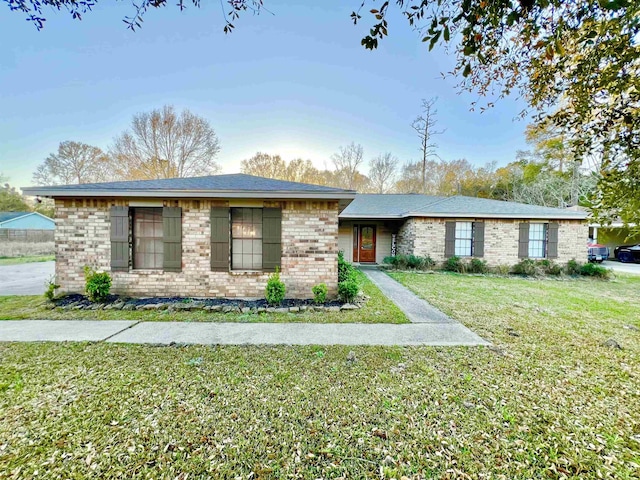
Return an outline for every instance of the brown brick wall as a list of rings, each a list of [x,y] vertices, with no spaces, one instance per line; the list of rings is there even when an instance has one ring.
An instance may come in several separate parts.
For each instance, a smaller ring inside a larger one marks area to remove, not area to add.
[[[171,200],[164,200],[164,206],[178,206],[182,208],[183,233],[182,254],[182,272],[164,272],[160,270],[141,270],[112,273],[114,293],[141,296],[241,297],[246,298],[263,297],[268,274],[260,272],[211,272],[210,267],[210,206],[228,205],[227,202],[204,200]],[[281,277],[287,287],[287,298],[310,298],[312,286],[322,282],[327,284],[330,296],[337,293],[338,203],[330,201],[287,201],[283,202],[265,202],[264,206],[278,206],[282,208],[282,260]],[[110,271],[110,227],[109,210],[111,205],[128,205],[128,199],[88,200],[56,200],[56,280],[63,292],[82,292],[84,288],[83,268],[86,264],[103,271]]]
[[[398,234],[398,253],[403,254],[427,255],[437,262],[444,262],[445,222],[449,219],[433,218],[416,218],[409,218],[400,228]],[[512,265],[520,261],[518,254],[519,223],[526,220],[496,219],[484,219],[485,225],[485,249],[483,258],[490,265]],[[575,220],[559,220],[559,231],[558,258],[554,260],[558,263],[565,263],[572,259],[582,262],[586,261],[587,252],[586,245],[588,234],[588,226],[586,222]],[[460,221],[471,221],[468,219],[460,219]]]

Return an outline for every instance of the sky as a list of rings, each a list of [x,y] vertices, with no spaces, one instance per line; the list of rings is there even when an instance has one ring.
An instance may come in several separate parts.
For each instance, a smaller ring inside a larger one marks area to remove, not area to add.
[[[221,140],[221,150],[217,160],[225,173],[240,172],[240,162],[259,151],[282,156],[286,160],[297,158],[310,159],[318,168],[331,167],[331,155],[352,141],[363,145],[365,160],[389,151],[403,163],[419,159],[419,141],[410,124],[420,112],[421,99],[437,97],[438,128],[446,131],[437,138],[439,157],[448,160],[464,158],[477,165],[495,160],[501,166],[515,159],[516,150],[526,148],[523,133],[527,122],[515,119],[526,104],[515,98],[503,99],[487,112],[469,111],[477,96],[456,90],[457,79],[440,75],[454,67],[453,58],[440,48],[428,53],[428,47],[397,12],[390,16],[389,35],[374,52],[359,45],[372,22],[366,12],[360,25],[354,26],[349,14],[361,4],[358,0],[317,2],[265,0],[266,12],[241,15],[232,34],[223,34],[224,23],[219,2],[204,2],[199,9],[192,6],[181,13],[171,0],[165,8],[148,10],[142,28],[132,33],[121,20],[135,11],[133,5],[128,1],[104,2],[77,22],[64,12],[46,11],[46,26],[40,32],[19,13],[10,11],[4,2],[0,2],[0,162],[0,171],[15,187],[29,186],[34,169],[65,140],[81,141],[108,150],[113,138],[129,127],[133,115],[169,104],[179,111],[186,108],[208,120]]]

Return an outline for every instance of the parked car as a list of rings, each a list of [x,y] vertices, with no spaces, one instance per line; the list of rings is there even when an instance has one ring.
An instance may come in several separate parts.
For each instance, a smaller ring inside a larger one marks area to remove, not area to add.
[[[640,262],[640,244],[635,245],[618,246],[614,250],[614,255],[616,259],[623,263]]]
[[[607,246],[596,243],[591,241],[587,243],[588,253],[588,261],[593,262],[601,262],[608,259],[609,255],[609,250]]]

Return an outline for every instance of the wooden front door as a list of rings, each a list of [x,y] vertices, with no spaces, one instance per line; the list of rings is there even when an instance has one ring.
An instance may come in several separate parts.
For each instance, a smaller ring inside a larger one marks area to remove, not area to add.
[[[354,226],[354,244],[353,261],[363,263],[375,263],[376,259],[376,227],[369,225]]]

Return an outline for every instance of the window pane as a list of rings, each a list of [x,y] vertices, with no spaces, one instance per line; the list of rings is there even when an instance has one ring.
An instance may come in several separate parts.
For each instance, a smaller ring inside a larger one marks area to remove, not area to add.
[[[232,269],[258,270],[262,270],[262,223],[263,211],[259,208],[231,208],[232,220]]]
[[[471,256],[471,244],[472,244],[471,240],[457,239],[455,241],[455,256]]]
[[[133,209],[134,221],[133,235],[134,239],[134,268],[153,269],[162,268],[163,264],[163,221],[161,208],[137,208]]]

